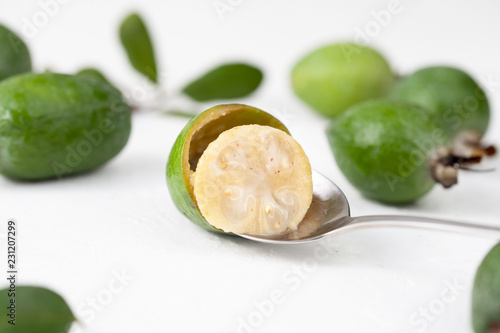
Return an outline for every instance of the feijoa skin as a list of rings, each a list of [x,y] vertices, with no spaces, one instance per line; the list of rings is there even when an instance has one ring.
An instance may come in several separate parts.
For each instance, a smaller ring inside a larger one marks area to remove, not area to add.
[[[224,231],[216,228],[206,221],[197,206],[193,185],[193,177],[199,160],[209,144],[215,140],[223,132],[237,126],[250,125],[262,125],[272,127],[288,133],[286,127],[277,119],[271,115],[259,109],[250,106],[239,104],[217,105],[205,111],[188,122],[178,136],[169,154],[166,171],[167,184],[172,199],[176,207],[190,220],[196,224],[210,231],[224,233]]]
[[[119,92],[108,84],[91,78],[53,73],[34,74],[30,73],[13,77],[0,82],[0,173],[8,177],[23,180],[38,180],[52,178],[59,178],[93,169],[105,163],[118,154],[126,144],[131,130],[130,109]]]
[[[449,135],[453,137],[464,131],[475,131],[482,135],[487,129],[490,117],[490,109],[486,94],[472,77],[460,69],[443,66],[436,66],[421,69],[403,78],[396,84],[392,94],[392,98],[416,104],[420,106],[434,116],[439,123],[447,130]]]
[[[299,61],[293,69],[291,77],[293,89],[296,95],[316,111],[324,116],[333,118],[358,102],[388,96],[394,81],[394,76],[388,63],[382,55],[374,49],[353,43],[340,43],[326,46],[312,52]]]
[[[361,103],[352,107],[334,120],[327,133],[334,156],[340,169],[346,177],[362,194],[371,199],[391,204],[403,204],[412,202],[430,191],[436,182],[431,171],[433,156],[441,147],[449,144],[449,138],[429,114],[414,106],[392,101],[380,100]]]
[[[500,331],[500,244],[496,244],[490,251],[483,260],[478,269],[475,277],[472,296],[472,322],[475,333],[492,333]]]
[[[19,36],[18,36],[6,27],[0,24],[0,81],[8,77],[18,74],[31,71],[31,59],[28,48]]]

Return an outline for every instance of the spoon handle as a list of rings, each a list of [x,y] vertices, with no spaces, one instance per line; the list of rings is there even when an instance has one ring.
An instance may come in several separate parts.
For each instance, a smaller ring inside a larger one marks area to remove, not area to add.
[[[500,227],[467,223],[441,219],[412,216],[388,215],[374,215],[372,216],[368,216],[352,217],[346,228],[385,227],[409,227],[429,229],[454,232],[471,235],[500,239]]]

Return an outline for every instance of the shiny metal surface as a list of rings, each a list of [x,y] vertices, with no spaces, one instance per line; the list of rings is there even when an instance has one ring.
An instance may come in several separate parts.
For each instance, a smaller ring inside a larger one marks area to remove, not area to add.
[[[467,234],[492,238],[500,239],[500,227],[489,226],[438,219],[413,216],[386,215],[351,217],[348,201],[343,192],[330,180],[313,170],[313,201],[304,219],[299,225],[299,230],[278,235],[266,236],[260,236],[241,234],[239,236],[256,241],[274,244],[287,244],[312,242],[328,236],[355,229],[374,227],[403,227],[422,228]]]

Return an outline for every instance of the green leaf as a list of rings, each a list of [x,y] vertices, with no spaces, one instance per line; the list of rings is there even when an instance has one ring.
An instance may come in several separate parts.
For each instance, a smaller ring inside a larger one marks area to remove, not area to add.
[[[167,115],[182,117],[188,118],[192,118],[198,115],[198,114],[193,112],[180,110],[175,109],[173,110],[168,110],[164,112]]]
[[[125,18],[120,27],[120,39],[127,53],[129,59],[133,67],[139,72],[155,83],[158,83],[157,78],[157,71],[154,52],[151,40],[147,29],[142,19],[138,14],[134,13]]]
[[[109,84],[110,84],[109,80],[98,70],[94,68],[86,68],[79,70],[76,74],[76,75],[86,77],[92,78],[106,83]]]
[[[115,89],[119,92],[121,93],[121,92],[116,86],[112,84],[102,72],[94,68],[84,68],[79,71],[75,74],[76,76],[85,77],[99,82],[104,83]]]
[[[75,318],[68,306],[62,297],[50,290],[44,288],[28,286],[16,286],[13,292],[8,288],[0,290],[0,307],[3,313],[0,323],[0,332],[5,333],[19,333],[23,332],[30,333],[46,333],[50,332],[65,333],[69,331],[71,325]],[[9,315],[13,312],[11,304],[15,304],[15,325],[8,322],[14,319]],[[11,299],[15,299],[15,303],[12,303]]]
[[[184,88],[183,92],[192,98],[198,101],[206,101],[218,99],[230,99],[243,97],[251,93],[258,87],[262,80],[263,76],[262,72],[257,68],[246,64],[238,63],[233,64],[225,64],[210,71]]]
[[[21,39],[20,37],[6,27],[0,24],[0,80],[22,73],[29,72],[32,70],[30,53],[25,43]]]

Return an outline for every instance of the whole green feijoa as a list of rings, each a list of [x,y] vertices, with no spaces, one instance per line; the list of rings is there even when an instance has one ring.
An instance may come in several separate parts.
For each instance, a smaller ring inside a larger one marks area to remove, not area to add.
[[[6,27],[0,24],[0,81],[8,77],[18,74],[31,71],[31,59],[28,48],[22,40],[14,33]]]
[[[429,114],[414,106],[398,102],[380,100],[361,103],[352,107],[334,120],[327,134],[336,161],[340,169],[349,181],[368,198],[387,203],[400,204],[412,202],[430,191],[437,181],[448,187],[456,183],[456,170],[453,163],[448,164],[450,151],[445,148],[449,143],[449,138],[446,133]]]
[[[490,119],[489,103],[485,93],[474,79],[462,70],[456,68],[443,66],[436,66],[421,69],[402,79],[396,85],[391,96],[396,99],[417,104],[432,114],[441,125],[448,131],[449,135],[453,137],[464,131],[474,131],[484,135]]]
[[[500,331],[500,244],[496,244],[490,251],[483,260],[476,273],[473,289],[472,300],[472,320],[475,333],[492,333]]]
[[[293,69],[291,77],[293,89],[297,96],[319,113],[327,117],[334,117],[356,103],[366,100],[386,96],[389,92],[394,80],[394,76],[389,65],[382,55],[374,49],[353,43],[339,43],[323,47],[309,54],[299,61]]]
[[[110,85],[91,78],[52,73],[34,74],[30,73],[16,76],[0,82],[0,173],[11,178],[30,180],[35,180],[60,177],[85,171],[98,167],[108,161],[120,152],[127,142],[131,130],[130,109],[122,95]]]

